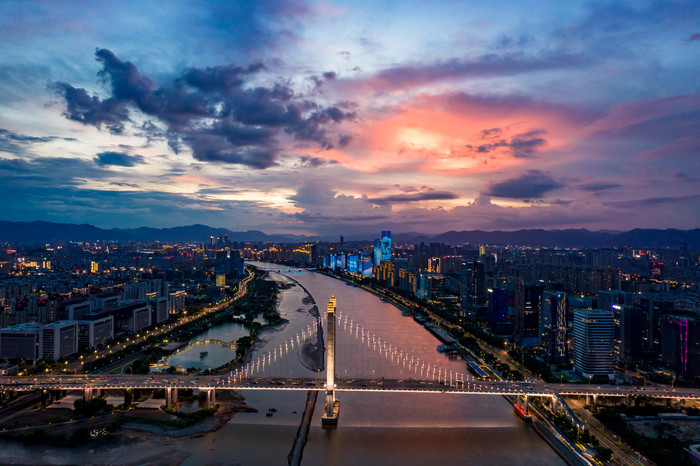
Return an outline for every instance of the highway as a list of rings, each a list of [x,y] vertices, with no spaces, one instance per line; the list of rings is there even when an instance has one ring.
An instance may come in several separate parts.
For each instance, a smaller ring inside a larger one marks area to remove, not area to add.
[[[94,361],[114,352],[122,350],[130,346],[141,345],[150,337],[164,334],[173,330],[180,326],[191,322],[202,317],[218,311],[224,307],[229,306],[235,301],[245,296],[248,290],[247,285],[254,276],[246,269],[247,273],[246,277],[239,282],[237,290],[234,296],[215,305],[204,309],[199,313],[185,317],[175,322],[158,326],[154,329],[140,332],[122,342],[112,345],[101,351],[96,351],[87,355],[82,355],[73,361],[67,363],[65,367],[66,372],[81,372],[85,363]]]
[[[264,377],[241,379],[235,378],[230,373],[207,376],[177,374],[173,375],[97,375],[87,374],[65,375],[52,374],[33,377],[5,376],[0,377],[0,389],[25,391],[43,389],[58,390],[107,389],[128,389],[133,388],[146,389],[173,388],[251,390],[325,390],[323,379],[268,378]],[[592,386],[577,384],[563,384],[527,383],[503,381],[466,380],[464,384],[460,383],[446,384],[435,381],[408,379],[404,380],[373,378],[375,379],[338,379],[335,389],[339,391],[448,393],[455,394],[506,395],[526,395],[536,397],[551,397],[557,394],[568,396],[575,395],[622,396],[679,399],[693,399],[700,398],[700,389],[640,387],[609,385]]]

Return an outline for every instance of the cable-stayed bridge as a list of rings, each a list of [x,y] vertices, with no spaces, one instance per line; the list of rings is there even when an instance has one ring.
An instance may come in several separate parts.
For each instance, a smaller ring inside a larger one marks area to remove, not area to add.
[[[700,397],[700,389],[656,387],[639,388],[613,385],[551,384],[537,381],[521,382],[502,380],[483,380],[469,374],[464,363],[461,371],[443,366],[411,352],[409,348],[396,347],[389,338],[377,335],[336,308],[335,298],[330,299],[325,319],[320,317],[299,332],[242,365],[227,372],[209,376],[185,375],[49,375],[33,377],[6,376],[0,377],[0,390],[43,390],[50,391],[81,390],[87,400],[104,389],[166,389],[168,404],[177,400],[177,389],[197,389],[207,393],[209,403],[214,400],[216,390],[313,390],[326,392],[326,405],[324,421],[331,424],[337,422],[338,414],[337,392],[434,393],[458,395],[513,395],[527,413],[527,399],[531,397],[546,397],[556,406],[561,405],[561,395],[584,395],[590,397],[595,405],[598,397],[624,397],[629,401],[635,398],[664,398],[678,403]]]

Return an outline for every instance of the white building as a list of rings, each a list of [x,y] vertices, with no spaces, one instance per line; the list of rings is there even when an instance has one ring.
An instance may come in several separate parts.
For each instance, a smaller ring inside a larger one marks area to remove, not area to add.
[[[586,377],[598,375],[607,375],[610,379],[614,378],[614,315],[611,311],[596,309],[575,309],[573,330],[574,336],[574,371]]]
[[[78,337],[79,349],[82,351],[92,348],[114,337],[114,317],[111,315],[108,316],[91,320],[83,320],[78,322]]]
[[[178,314],[185,309],[185,302],[187,294],[185,290],[179,290],[175,291],[171,291],[169,294],[169,310],[170,314]]]
[[[78,352],[78,323],[75,321],[59,321],[41,326],[42,346],[42,359],[48,359],[57,360],[61,358]]]

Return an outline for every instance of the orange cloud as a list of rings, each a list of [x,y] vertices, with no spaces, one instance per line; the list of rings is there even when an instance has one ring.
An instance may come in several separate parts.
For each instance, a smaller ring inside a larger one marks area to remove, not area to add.
[[[391,167],[398,169],[412,167],[423,171],[457,175],[490,172],[521,164],[545,150],[564,150],[589,132],[576,115],[569,115],[566,108],[519,99],[476,98],[459,94],[438,96],[421,96],[407,105],[365,116],[363,122],[356,122],[352,128],[353,139],[348,146],[327,151],[320,155],[336,160],[347,167],[362,172],[374,172]]]

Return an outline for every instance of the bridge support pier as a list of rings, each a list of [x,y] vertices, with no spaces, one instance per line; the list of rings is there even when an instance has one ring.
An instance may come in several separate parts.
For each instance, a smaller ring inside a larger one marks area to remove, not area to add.
[[[597,394],[593,394],[592,397],[593,401],[593,405],[594,409],[597,409],[597,404],[598,396]]]
[[[84,401],[88,402],[91,401],[96,394],[94,393],[95,389],[89,388],[85,388],[84,391],[83,396],[84,394]]]
[[[178,399],[178,389],[176,388],[167,388],[165,389],[166,393],[166,407],[170,407],[173,403],[177,403]]]
[[[681,411],[682,407],[683,398],[678,398],[676,401],[676,409],[679,411]]]
[[[208,390],[204,390],[206,393],[206,408],[211,408],[215,403],[215,389],[210,389]]]
[[[559,411],[559,405],[558,400],[556,396],[552,396],[551,400],[552,402],[552,410],[554,413],[558,413]]]
[[[631,405],[631,398],[629,394],[625,396],[626,400],[626,408],[628,408],[629,409]]]
[[[522,408],[523,413],[528,414],[529,414],[529,403],[528,396],[527,394],[523,394],[521,395],[516,395],[515,404],[518,407]]]
[[[339,413],[339,400],[336,399],[335,392],[335,336],[336,324],[335,320],[336,301],[334,296],[331,296],[327,308],[327,339],[326,386],[326,391],[325,410],[322,419],[322,425],[327,426],[333,426],[337,425]]]

